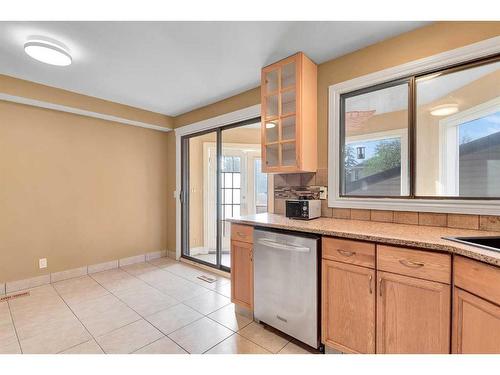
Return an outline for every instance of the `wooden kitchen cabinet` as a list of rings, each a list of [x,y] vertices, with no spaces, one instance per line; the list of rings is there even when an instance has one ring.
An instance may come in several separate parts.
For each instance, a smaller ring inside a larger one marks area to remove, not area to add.
[[[500,268],[462,257],[456,256],[454,260],[454,278],[455,282],[453,303],[452,352],[459,354],[500,354]]]
[[[453,323],[452,346],[452,352],[456,354],[500,354],[500,306],[473,295],[458,288],[454,288],[454,312]]]
[[[377,353],[396,354],[400,353],[415,354],[447,354],[450,350],[450,285],[381,271],[377,271],[378,280],[377,305]]]
[[[236,304],[251,310],[253,310],[253,244],[251,243],[231,240],[231,301]]]
[[[369,268],[323,259],[322,268],[322,342],[326,345],[337,350],[348,353],[366,353],[371,354],[375,353],[375,270]]]
[[[261,80],[261,121],[262,154],[263,164],[262,169],[264,173],[279,173],[316,172],[317,166],[317,65],[301,52],[266,67],[262,69]]]

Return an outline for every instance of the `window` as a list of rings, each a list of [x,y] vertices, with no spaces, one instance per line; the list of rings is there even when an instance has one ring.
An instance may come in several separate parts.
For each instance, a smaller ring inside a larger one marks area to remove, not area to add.
[[[492,47],[488,44],[469,46],[343,82],[330,86],[329,127],[329,207],[340,207],[464,213],[500,214],[500,54],[463,62],[465,58],[485,56],[484,50],[500,52],[500,46]]]
[[[341,96],[342,120],[342,133],[341,138],[343,154],[341,158],[341,174],[340,189],[344,196],[408,196],[408,154],[407,150],[408,124],[408,102],[409,82],[405,80],[371,88],[367,90],[361,90]]]
[[[483,64],[467,66],[382,84],[344,94],[340,96],[341,120],[340,195],[348,197],[404,197],[408,198],[431,197],[489,198],[500,197],[500,62],[492,61]],[[415,145],[416,149],[415,176],[409,176],[408,139],[410,126],[416,127]],[[415,121],[410,125],[409,114],[413,106],[416,112]],[[415,95],[414,102],[409,99],[414,81]],[[409,189],[411,177],[415,183],[414,192]]]
[[[268,188],[268,183],[267,174],[262,173],[261,169],[262,165],[262,161],[260,158],[256,158],[254,161],[255,181],[254,179],[255,186],[254,190],[255,194],[255,213],[263,213],[267,212],[267,204],[268,198],[267,194]]]
[[[234,156],[223,156],[221,169],[222,175],[222,219],[231,218],[231,217],[240,215],[241,181],[241,158]]]
[[[489,198],[500,197],[500,61],[462,69],[419,77],[416,81],[416,148],[417,152],[416,175],[416,196],[475,198]]]

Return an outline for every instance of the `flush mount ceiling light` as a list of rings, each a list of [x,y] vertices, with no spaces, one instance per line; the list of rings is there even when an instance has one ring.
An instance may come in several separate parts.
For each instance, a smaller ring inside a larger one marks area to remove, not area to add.
[[[457,112],[458,112],[458,105],[456,104],[443,104],[432,108],[430,112],[432,116],[445,116],[453,114]]]
[[[28,55],[34,59],[47,64],[59,66],[69,66],[72,62],[72,58],[67,48],[61,43],[54,40],[50,40],[47,38],[35,37],[37,38],[30,38],[24,45],[24,49],[27,55]]]
[[[266,127],[267,129],[271,129],[275,127],[276,125],[275,123],[269,122],[267,124],[266,122]]]

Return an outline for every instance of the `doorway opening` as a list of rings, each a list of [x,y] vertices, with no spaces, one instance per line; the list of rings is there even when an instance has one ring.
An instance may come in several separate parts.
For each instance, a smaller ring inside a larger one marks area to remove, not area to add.
[[[254,119],[183,137],[181,142],[182,154],[182,257],[229,272],[231,265],[230,227],[229,218],[252,214],[267,212],[271,182],[266,174],[261,172],[261,137],[260,118]]]

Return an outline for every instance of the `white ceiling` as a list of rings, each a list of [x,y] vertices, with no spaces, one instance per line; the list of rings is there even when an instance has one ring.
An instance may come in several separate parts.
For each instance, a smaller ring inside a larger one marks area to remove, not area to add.
[[[303,51],[318,64],[423,25],[427,22],[333,22],[0,22],[0,74],[5,74],[173,116],[236,94],[259,85],[261,67],[299,51]],[[68,67],[57,67],[46,65],[31,59],[23,52],[23,44],[30,35],[40,35],[56,39],[68,46],[73,56],[73,64]]]

